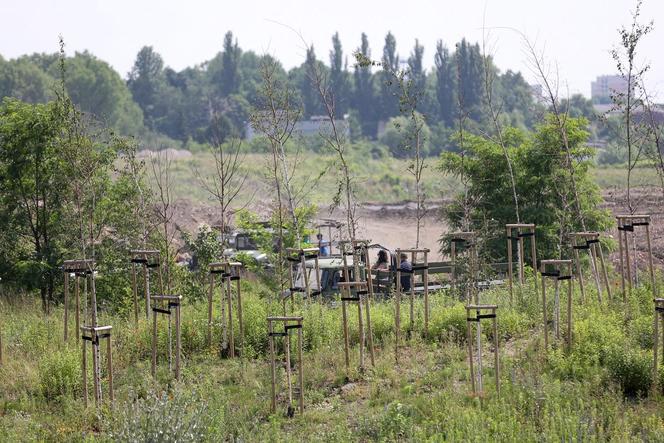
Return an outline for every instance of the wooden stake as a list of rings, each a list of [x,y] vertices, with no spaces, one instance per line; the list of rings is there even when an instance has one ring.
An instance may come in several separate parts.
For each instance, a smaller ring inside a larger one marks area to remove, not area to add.
[[[302,317],[294,317],[283,316],[279,317],[267,317],[268,329],[268,335],[270,355],[271,379],[271,413],[276,412],[277,389],[276,372],[276,357],[274,336],[282,336],[284,339],[284,346],[285,362],[288,393],[288,417],[293,411],[292,407],[293,397],[293,389],[291,379],[290,344],[290,332],[293,328],[298,330],[297,339],[297,360],[296,364],[298,368],[298,404],[300,413],[304,412],[304,397],[303,352]],[[274,322],[284,323],[284,332],[274,332]]]
[[[136,271],[136,263],[131,262],[132,289],[133,301],[134,308],[134,312],[135,324],[138,325],[138,301]]]
[[[656,299],[658,296],[658,292],[656,284],[654,271],[653,256],[651,242],[650,230],[649,226],[650,218],[649,216],[648,219],[645,223],[649,223],[645,225],[648,253],[649,273],[650,273],[653,295]]]
[[[512,229],[509,227],[507,227],[507,246],[508,268],[508,282],[510,294],[510,303],[513,303],[513,274],[512,241]]]
[[[69,271],[66,269],[64,269],[64,342],[67,342],[68,338],[68,321],[69,299],[68,301],[69,295]],[[0,354],[1,356],[1,349]]]
[[[499,351],[499,343],[497,323],[497,305],[487,305],[471,304],[466,306],[467,332],[467,338],[470,370],[473,395],[479,395],[480,397],[484,395],[483,388],[482,373],[481,362],[482,364],[481,330],[481,319],[492,319],[494,342],[494,363],[496,390],[496,394],[500,396],[500,374]],[[478,367],[475,372],[472,339],[472,328],[471,323],[477,323],[477,349]],[[473,311],[475,312],[475,317],[470,316]],[[475,373],[477,371],[477,378]]]
[[[625,266],[624,263],[623,238],[623,234],[621,221],[618,217],[618,231],[619,249],[620,259],[621,281],[621,289],[623,298],[623,302],[626,302]]]

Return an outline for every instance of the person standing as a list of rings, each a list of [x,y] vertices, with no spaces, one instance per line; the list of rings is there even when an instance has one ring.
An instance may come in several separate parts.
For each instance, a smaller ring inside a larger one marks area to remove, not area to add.
[[[400,253],[400,259],[399,270],[406,272],[402,272],[400,277],[401,287],[403,291],[410,291],[412,283],[412,263],[408,260],[408,256],[404,253]]]
[[[320,232],[319,234],[318,232],[317,237],[319,251],[319,255],[322,257],[326,257],[330,255],[330,251],[329,244],[323,241],[323,236]]]

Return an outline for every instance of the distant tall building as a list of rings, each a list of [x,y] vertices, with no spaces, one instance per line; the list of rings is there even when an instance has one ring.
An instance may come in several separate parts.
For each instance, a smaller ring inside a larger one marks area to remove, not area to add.
[[[611,103],[611,95],[618,93],[626,93],[628,88],[626,79],[619,75],[603,75],[597,77],[595,81],[591,82],[591,98],[594,104],[606,104]]]

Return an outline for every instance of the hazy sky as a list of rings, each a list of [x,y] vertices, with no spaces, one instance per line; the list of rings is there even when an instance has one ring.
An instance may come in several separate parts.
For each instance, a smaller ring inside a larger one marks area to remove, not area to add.
[[[464,36],[473,42],[482,40],[482,26],[490,28],[491,50],[500,69],[521,70],[530,82],[535,78],[529,71],[524,47],[517,33],[504,28],[513,28],[527,35],[558,69],[560,78],[571,92],[590,93],[590,82],[596,75],[616,72],[609,51],[618,41],[617,28],[630,23],[630,12],[635,6],[634,0],[436,0],[384,1],[338,0],[325,2],[296,0],[240,1],[202,0],[0,0],[0,54],[7,59],[27,53],[56,51],[58,33],[63,35],[70,53],[87,49],[108,62],[124,77],[131,68],[136,54],[143,45],[152,45],[163,57],[166,64],[177,70],[211,59],[221,48],[224,33],[229,29],[235,34],[242,49],[276,55],[287,68],[303,63],[305,49],[298,33],[309,43],[313,43],[318,57],[328,62],[331,35],[338,30],[345,52],[352,64],[351,52],[359,46],[361,31],[369,35],[373,58],[380,58],[385,34],[389,31],[395,34],[399,55],[406,59],[417,37],[424,46],[426,66],[431,68],[436,41],[441,38],[450,48]],[[664,0],[645,0],[642,18],[655,21],[655,29],[643,42],[640,61],[650,63],[649,88],[658,90],[660,99],[664,98]]]

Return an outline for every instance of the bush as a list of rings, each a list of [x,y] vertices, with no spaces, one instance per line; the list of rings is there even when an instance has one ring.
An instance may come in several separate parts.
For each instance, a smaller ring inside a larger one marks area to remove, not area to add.
[[[612,380],[620,385],[624,395],[632,397],[645,395],[652,384],[652,369],[651,365],[652,355],[648,352],[628,347],[616,347],[611,351],[607,360],[607,364],[610,376]]]
[[[40,362],[38,370],[39,382],[42,395],[48,400],[54,400],[66,395],[73,395],[79,392],[81,387],[81,372],[78,354],[73,351],[65,350],[46,353],[44,358]]]
[[[170,398],[165,392],[160,395],[152,395],[144,399],[131,399],[123,404],[109,420],[108,424],[110,437],[113,441],[128,442],[144,441],[149,442],[195,442],[202,441],[205,437],[205,422],[207,415],[207,403],[197,396],[184,396],[176,393]]]
[[[653,348],[653,319],[652,315],[646,315],[638,318],[633,321],[630,328],[635,339],[642,349],[649,350]]]

